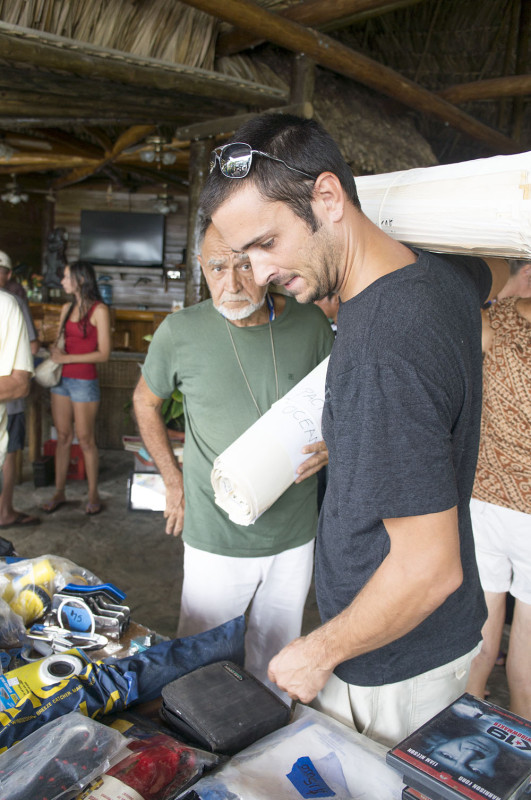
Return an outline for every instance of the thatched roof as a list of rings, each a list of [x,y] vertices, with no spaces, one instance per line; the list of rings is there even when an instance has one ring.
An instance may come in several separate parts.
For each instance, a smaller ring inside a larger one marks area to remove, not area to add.
[[[528,149],[531,142],[531,118],[529,62],[529,3],[522,0],[369,0],[245,0],[168,2],[163,0],[0,0],[0,89],[4,101],[0,115],[0,142],[15,150],[10,159],[0,156],[0,173],[31,174],[56,187],[103,175],[134,187],[146,181],[181,184],[188,179],[188,139],[227,132],[228,121],[216,128],[216,120],[293,103],[290,72],[294,54],[306,51],[317,64],[313,103],[315,112],[336,138],[356,173],[379,172]],[[160,150],[176,154],[175,164],[155,169],[139,160],[149,135],[161,136]],[[464,102],[451,93],[445,103],[439,93],[473,82]],[[230,19],[245,25],[246,31],[232,29]],[[484,82],[497,79],[495,88]]]

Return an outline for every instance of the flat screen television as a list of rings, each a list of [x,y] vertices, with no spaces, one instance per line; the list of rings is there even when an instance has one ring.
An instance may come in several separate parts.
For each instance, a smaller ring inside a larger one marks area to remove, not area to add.
[[[148,267],[162,267],[164,255],[165,215],[159,214],[107,211],[92,211],[82,210],[81,215],[80,246],[80,259],[88,261],[95,265],[121,265]]]

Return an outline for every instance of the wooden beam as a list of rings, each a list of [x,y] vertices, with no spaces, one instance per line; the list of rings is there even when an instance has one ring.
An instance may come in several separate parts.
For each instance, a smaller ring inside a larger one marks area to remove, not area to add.
[[[75,169],[53,182],[53,187],[58,189],[81,181],[110,164],[126,149],[135,145],[142,141],[149,135],[156,131],[156,126],[133,126],[118,137],[110,152],[106,152],[105,157],[94,165],[83,166]]]
[[[68,109],[70,113],[93,114],[95,108],[116,113],[116,108],[126,109],[145,120],[154,118],[159,114],[175,116],[186,113],[189,119],[191,108],[195,117],[203,118],[241,112],[241,104],[224,102],[215,99],[189,95],[183,93],[177,94],[148,88],[128,86],[103,80],[89,80],[83,77],[70,76],[28,68],[5,67],[0,66],[0,99],[4,98],[21,102],[34,102],[35,106],[43,110],[49,107],[60,107]]]
[[[413,5],[424,0],[356,0],[337,0],[333,2],[321,0],[307,0],[277,11],[278,15],[297,22],[302,25],[328,31],[349,25],[356,21],[381,14],[407,6]],[[232,55],[259,44],[264,40],[263,36],[251,39],[248,32],[237,27],[233,30],[219,36],[216,45],[216,56],[223,56]]]
[[[0,175],[19,174],[33,173],[41,171],[46,172],[54,170],[61,170],[74,168],[79,165],[79,159],[66,157],[54,159],[50,158],[44,162],[39,164],[32,160],[27,160],[19,164],[13,164],[10,162],[7,164],[0,164]],[[88,163],[85,159],[84,164]]]
[[[152,58],[141,57],[113,49],[99,47],[64,37],[0,22],[0,58],[9,63],[31,64],[42,69],[64,71],[94,80],[100,78],[135,86],[149,87],[170,92],[183,92],[193,96],[210,97],[237,104],[267,107],[288,101],[287,93],[282,90],[213,72],[172,63]]]
[[[133,117],[137,123],[149,123],[164,122],[177,123],[182,121],[183,117],[188,120],[197,118],[193,111],[193,102],[158,103],[154,100],[143,102],[141,98],[133,101],[126,97],[117,96],[113,99],[101,98],[89,94],[85,97],[73,98],[68,97],[64,98],[44,93],[36,92],[0,89],[0,104],[3,115],[10,114],[24,116],[30,114],[34,116],[41,115],[44,121],[49,117],[61,114],[75,121],[78,117],[85,118],[96,115],[101,118]],[[210,109],[205,113],[201,104],[198,108],[198,114],[212,113],[219,115],[221,109],[226,110],[226,104],[209,105]]]
[[[520,152],[522,148],[516,142],[468,115],[441,98],[383,65],[349,48],[330,37],[267,11],[248,0],[226,0],[221,4],[216,0],[183,0],[187,4],[246,29],[253,34],[264,36],[270,41],[294,52],[303,52],[318,64],[363,84],[398,101],[415,110],[439,119],[451,125],[457,130],[481,142],[497,153],[509,153]]]
[[[496,78],[455,85],[439,92],[439,96],[452,103],[458,105],[465,102],[498,99],[508,97],[523,96],[531,94],[531,74],[525,75],[516,75]]]
[[[257,116],[256,112],[251,113],[222,118],[177,128],[174,135],[174,139],[182,142],[195,141],[209,137],[222,136],[228,136],[238,129],[242,125]],[[269,113],[293,114],[299,116],[310,118],[313,116],[313,108],[311,103],[297,103],[292,105],[279,108],[268,109]]]

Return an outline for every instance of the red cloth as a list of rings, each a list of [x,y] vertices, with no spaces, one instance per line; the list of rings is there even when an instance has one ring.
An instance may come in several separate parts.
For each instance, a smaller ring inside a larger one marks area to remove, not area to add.
[[[93,352],[97,350],[98,338],[97,328],[90,323],[90,318],[99,302],[95,302],[89,310],[85,318],[77,322],[67,321],[65,327],[65,352],[68,354],[83,354]],[[97,378],[97,371],[95,363],[71,363],[63,365],[62,376],[64,377],[88,380],[92,380]]]

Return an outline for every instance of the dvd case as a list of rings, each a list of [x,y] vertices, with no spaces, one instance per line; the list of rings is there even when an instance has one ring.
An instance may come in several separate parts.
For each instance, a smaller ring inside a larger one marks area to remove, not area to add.
[[[466,798],[473,800],[531,800],[531,722],[511,712],[468,694],[464,694],[387,753],[387,763],[400,772],[408,789],[414,791],[405,797],[418,799],[423,794],[431,800],[455,800]]]
[[[429,798],[424,794],[410,786],[405,786],[402,792],[402,800],[433,800]]]

